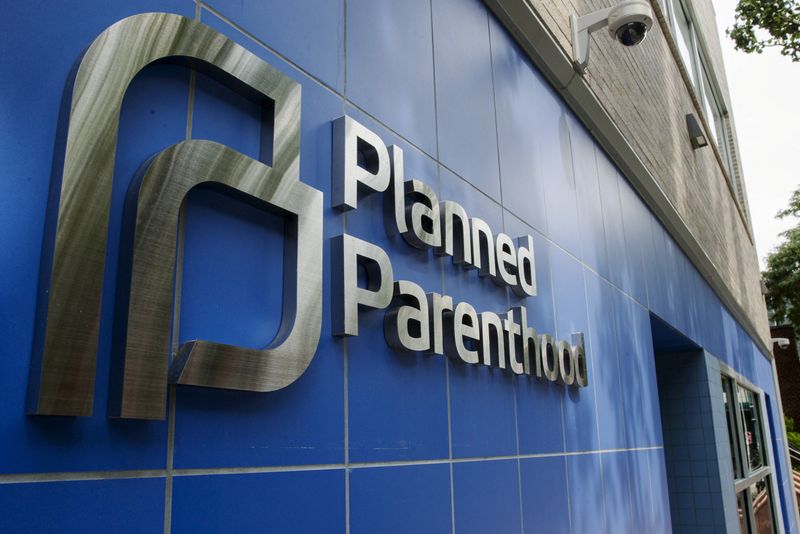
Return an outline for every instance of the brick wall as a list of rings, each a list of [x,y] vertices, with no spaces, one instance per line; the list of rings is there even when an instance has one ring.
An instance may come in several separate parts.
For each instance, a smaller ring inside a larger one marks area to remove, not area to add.
[[[686,129],[684,115],[692,112],[703,122],[702,107],[686,80],[685,68],[676,50],[664,10],[657,0],[650,2],[658,20],[641,46],[630,48],[620,46],[603,31],[591,35],[590,61],[585,78],[613,120],[659,184],[706,253],[765,342],[769,339],[766,310],[760,290],[758,261],[749,228],[746,203],[741,209],[735,201],[735,191],[722,165],[722,159],[714,146],[692,150]],[[554,38],[571,58],[571,44],[569,18],[570,14],[584,14],[610,5],[607,0],[528,0],[552,33]],[[718,81],[726,107],[731,108],[712,0],[695,0],[692,4],[697,31],[701,36],[706,57]],[[729,121],[732,144],[736,140],[732,117]],[[734,172],[741,172],[736,163]]]

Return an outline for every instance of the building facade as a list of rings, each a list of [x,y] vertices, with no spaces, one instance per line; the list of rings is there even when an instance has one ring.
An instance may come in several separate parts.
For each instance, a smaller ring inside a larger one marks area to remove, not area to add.
[[[776,343],[773,349],[781,393],[781,399],[785,416],[800,421],[800,358],[797,348],[795,329],[790,325],[771,326],[771,332],[773,339],[785,339],[788,343],[785,347]]]
[[[797,532],[798,520],[771,344],[725,75],[711,0],[651,2],[654,24],[643,44],[627,49],[603,31],[591,35],[589,68],[580,75],[573,66],[569,17],[609,6],[601,3],[519,0],[306,0],[295,2],[148,0],[140,2],[8,3],[0,25],[2,205],[0,409],[0,531],[250,532]],[[709,146],[692,148],[686,115],[695,117]]]

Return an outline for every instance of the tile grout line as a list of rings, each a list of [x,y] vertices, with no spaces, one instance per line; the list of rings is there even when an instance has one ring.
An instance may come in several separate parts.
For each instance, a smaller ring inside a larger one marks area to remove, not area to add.
[[[487,34],[489,49],[489,54],[491,78],[493,112],[496,148],[496,153],[498,174],[500,205],[504,207],[503,197],[502,176],[502,172],[500,158],[500,151],[499,128],[497,114],[494,62],[492,45],[491,16],[487,9]]]
[[[307,464],[243,467],[187,468],[172,469],[172,477],[212,475],[251,474],[279,472],[298,472],[324,470],[384,468],[425,465],[469,463],[485,461],[504,461],[518,459],[562,457],[629,452],[663,450],[663,445],[655,446],[587,451],[562,452],[455,458],[442,458],[377,462],[366,462],[323,464]],[[0,485],[20,483],[61,482],[74,482],[92,480],[115,480],[145,478],[166,478],[166,469],[149,470],[89,471],[6,474],[0,476]]]
[[[345,533],[350,534],[350,479],[349,436],[349,383],[348,379],[349,367],[349,345],[347,336],[342,338],[343,366],[343,418],[344,424],[343,435],[344,459],[345,495]],[[346,235],[347,229],[347,213],[345,212],[342,218],[342,233]]]
[[[512,385],[512,394],[514,406],[515,432],[517,460],[518,489],[521,533],[524,534],[524,513],[521,478],[521,467],[519,440],[517,400],[516,391],[516,381]]]
[[[169,419],[168,438],[167,463],[165,473],[165,499],[164,522],[164,534],[170,534],[171,528],[173,477],[174,438],[175,408],[176,397],[174,385],[169,385]]]
[[[165,479],[164,516],[164,534],[171,534],[172,512],[175,419],[176,415],[176,393],[174,385],[168,385],[168,418],[167,451]],[[173,304],[172,339],[172,355],[176,354],[179,340],[181,294],[182,284],[182,271],[184,255],[185,217],[185,209],[183,205],[179,211],[179,223],[177,243],[177,252]],[[190,72],[187,108],[187,118],[185,136],[186,142],[192,139],[193,116],[196,84],[196,69],[192,66]],[[194,0],[195,6],[194,20],[200,22],[202,10],[201,0]]]
[[[587,321],[588,338],[594,352],[597,348],[593,342],[591,325],[589,323],[589,312],[588,295],[585,270],[581,268],[581,276],[583,287],[585,309]],[[600,475],[601,497],[603,504],[604,518],[604,530],[606,533],[608,528],[607,521],[607,516],[605,502],[604,478],[603,460],[601,456],[600,461]],[[594,408],[596,429],[596,433],[598,441],[598,447],[601,445],[600,440],[600,430],[599,415],[597,399],[597,390],[594,386],[594,382],[595,378],[593,378],[592,387],[592,394],[594,402]],[[590,362],[593,377],[595,377],[594,356]],[[573,167],[573,180],[574,178],[574,165]]]
[[[455,534],[454,483],[452,445],[451,405],[450,392],[449,367],[449,359],[445,359],[445,378],[447,398],[448,437],[448,457],[449,471],[450,493],[451,523],[453,534]]]
[[[507,233],[505,221],[506,211],[503,199],[502,172],[500,157],[500,150],[499,129],[497,113],[494,62],[492,45],[491,16],[487,10],[487,36],[488,40],[492,91],[492,99],[496,148],[496,152],[498,175],[502,230]],[[524,512],[521,477],[521,461],[519,457],[520,452],[519,437],[519,430],[516,387],[518,381],[512,382],[512,392],[513,408],[515,427],[515,438],[517,473],[519,507],[520,527],[521,534],[525,533],[524,522]],[[510,294],[506,288],[506,294],[507,308],[511,308]],[[498,356],[502,359],[502,354]]]
[[[567,515],[570,533],[572,534],[573,530],[571,513],[572,503],[572,498],[570,490],[570,480],[568,464],[566,458],[566,431],[564,419],[564,400],[562,394],[559,398],[562,432],[562,449],[564,452],[564,469],[567,497]],[[552,282],[552,267],[548,260],[547,268],[551,283],[551,287],[552,295],[551,304],[553,316],[553,322],[554,330],[557,331],[557,322],[558,322],[556,306],[555,289]]]
[[[429,0],[430,25],[431,33],[432,74],[433,90],[434,116],[434,121],[436,156],[434,159],[438,164],[440,155],[439,142],[438,119],[438,101],[437,94],[436,71],[435,48],[433,13],[433,0]],[[437,176],[438,174],[438,165],[437,167]]]
[[[446,395],[447,417],[448,443],[448,456],[449,472],[450,494],[450,500],[451,522],[452,534],[455,534],[455,517],[454,494],[453,454],[452,451],[452,427],[451,404],[451,396],[449,372],[449,357],[445,356],[445,377]],[[446,294],[445,267],[445,259],[443,255],[440,259],[440,267],[442,294]],[[437,175],[439,170],[437,165]]]
[[[348,44],[347,21],[347,0],[343,0],[343,95],[346,98],[348,87]]]

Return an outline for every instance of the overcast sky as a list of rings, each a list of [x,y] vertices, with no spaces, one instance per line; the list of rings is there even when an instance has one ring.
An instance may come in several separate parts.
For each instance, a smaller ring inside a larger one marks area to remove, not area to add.
[[[796,221],[789,220],[777,221],[775,213],[786,206],[792,191],[800,184],[800,65],[772,50],[760,54],[747,54],[734,50],[732,41],[724,34],[725,29],[733,25],[736,0],[713,0],[731,95],[733,113],[736,125],[742,166],[747,189],[758,256],[763,270],[765,257],[781,240],[778,234]]]

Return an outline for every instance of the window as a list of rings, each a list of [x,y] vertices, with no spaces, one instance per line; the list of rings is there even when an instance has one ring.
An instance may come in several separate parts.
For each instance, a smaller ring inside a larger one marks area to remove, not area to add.
[[[722,374],[723,401],[728,425],[728,432],[734,477],[740,528],[742,534],[772,534],[777,531],[774,522],[775,516],[772,494],[772,471],[768,458],[763,429],[763,421],[759,394],[737,382],[732,377]]]
[[[671,0],[669,7],[669,16],[677,47],[703,111],[709,129],[709,133],[719,150],[726,168],[733,181],[732,162],[724,127],[724,120],[723,107],[712,82],[711,71],[706,67],[689,11],[682,0]],[[732,184],[735,192],[737,187],[734,180]]]
[[[672,27],[675,34],[675,39],[682,59],[693,85],[697,90],[697,75],[695,67],[697,63],[696,54],[696,50],[693,26],[682,4],[679,0],[673,0],[671,6],[671,10]]]

